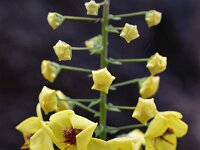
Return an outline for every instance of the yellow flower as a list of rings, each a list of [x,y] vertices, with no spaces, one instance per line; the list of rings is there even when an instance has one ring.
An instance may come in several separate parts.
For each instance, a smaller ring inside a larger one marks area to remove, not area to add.
[[[21,122],[17,127],[16,125],[16,129],[22,133],[25,141],[24,145],[20,148],[22,149],[26,149],[37,150],[43,149],[45,145],[45,149],[48,150],[53,150],[53,146],[51,140],[44,130],[43,131],[42,125],[40,121],[37,117],[31,117]],[[48,145],[45,144],[49,143],[48,144]]]
[[[64,150],[64,149],[75,150],[87,150],[88,144],[89,143],[97,124],[85,118],[75,114],[72,110],[66,110],[64,111],[58,112],[52,115],[51,116],[48,124],[43,124],[45,130],[51,138],[53,142],[57,145],[58,148]]]
[[[148,27],[151,27],[156,25],[160,23],[161,22],[162,14],[163,13],[153,10],[149,11],[148,11],[145,16],[145,20],[147,23]]]
[[[49,88],[45,86],[44,86],[42,90],[39,95],[39,99],[40,105],[46,115],[47,114],[50,112],[58,110],[57,109],[57,103],[58,99],[57,98],[56,91]]]
[[[50,82],[54,82],[54,81],[59,73],[60,72],[60,68],[59,65],[48,60],[43,60],[41,64],[41,71],[44,78]]]
[[[163,72],[165,69],[166,71],[167,61],[167,57],[164,57],[160,55],[157,53],[154,54],[154,55],[150,57],[148,61],[146,66],[151,73],[153,75]]]
[[[92,73],[94,84],[92,87],[92,89],[100,91],[107,93],[108,93],[109,88],[115,78],[115,77],[111,75],[109,71],[108,72],[107,68],[104,68],[96,71],[92,71]]]
[[[144,99],[140,98],[139,97],[138,102],[134,111],[132,117],[135,118],[143,124],[146,125],[148,120],[154,117],[156,114],[158,112],[153,98],[149,99]]]
[[[151,76],[147,78],[146,78],[139,83],[140,89],[140,91],[139,92],[142,98],[148,98],[154,96],[157,91],[159,86],[160,78],[159,76]]]
[[[127,43],[129,43],[133,40],[139,37],[139,32],[138,34],[137,26],[135,25],[131,25],[127,23],[126,23],[123,29],[120,34],[120,36],[124,38],[125,39]]]
[[[134,143],[133,139],[125,137],[120,137],[122,138],[115,138],[108,141],[100,140],[102,139],[92,138],[90,141],[88,145],[88,149],[86,150],[135,150],[134,147]]]
[[[179,138],[183,136],[187,133],[188,128],[187,124],[180,120],[182,117],[181,113],[173,111],[167,111],[165,112],[158,112],[154,118],[151,122],[145,134],[146,144],[146,146],[147,150],[161,150],[165,149],[170,150],[175,150],[176,148],[176,138]]]
[[[57,96],[59,99],[58,103],[57,104],[57,108],[56,112],[62,111],[65,110],[70,110],[71,108],[66,101],[66,97],[67,98],[62,92],[63,91],[57,90],[56,92]]]
[[[132,131],[127,134],[126,137],[132,138],[134,142],[134,150],[141,150],[143,144],[144,146],[145,144],[144,133],[138,129],[136,129]]]
[[[120,137],[122,138],[115,138],[108,141],[107,142],[107,143],[109,147],[109,149],[107,150],[133,150],[134,148],[134,143],[133,139],[125,137]]]
[[[86,2],[85,5],[87,11],[87,15],[91,15],[96,16],[98,15],[98,11],[100,7],[99,3],[98,5],[94,0],[89,1],[91,2]]]
[[[49,12],[47,18],[47,20],[49,24],[54,30],[58,28],[63,22],[64,21],[64,17],[60,14],[55,12]]]
[[[59,40],[53,48],[59,60],[59,61],[66,60],[71,60],[72,54],[71,46],[68,44],[60,40]]]

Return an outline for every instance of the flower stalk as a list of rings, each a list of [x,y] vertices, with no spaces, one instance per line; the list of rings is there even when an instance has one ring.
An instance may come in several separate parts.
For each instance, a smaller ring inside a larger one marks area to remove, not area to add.
[[[113,15],[116,17],[123,17],[121,18],[125,17],[129,17],[136,16],[144,15],[148,12],[146,11],[141,11],[139,12],[129,13],[123,14]]]

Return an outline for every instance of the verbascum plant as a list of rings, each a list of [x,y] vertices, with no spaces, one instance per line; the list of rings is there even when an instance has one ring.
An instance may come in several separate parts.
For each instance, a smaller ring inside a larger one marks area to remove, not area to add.
[[[177,146],[177,138],[181,138],[187,133],[188,125],[182,121],[182,114],[175,111],[168,111],[160,112],[156,105],[156,101],[153,97],[158,90],[160,81],[161,80],[159,74],[166,70],[167,64],[167,57],[161,55],[157,53],[153,54],[148,58],[133,58],[125,59],[121,58],[117,59],[108,56],[109,33],[115,33],[126,40],[126,42],[130,44],[136,39],[140,37],[137,25],[126,23],[120,27],[114,26],[114,21],[120,21],[127,17],[144,16],[144,22],[146,21],[148,27],[156,26],[160,23],[162,15],[160,12],[153,10],[113,15],[110,11],[111,0],[104,0],[98,4],[95,0],[90,0],[84,4],[87,15],[90,15],[94,17],[66,16],[56,12],[50,12],[47,17],[47,21],[53,30],[59,30],[59,26],[64,25],[65,20],[71,21],[75,20],[82,21],[86,21],[89,23],[101,23],[101,34],[90,38],[84,42],[85,47],[74,47],[64,41],[58,40],[53,49],[59,61],[65,61],[67,62],[71,60],[73,51],[87,51],[92,55],[99,55],[100,59],[100,67],[93,70],[85,68],[63,65],[57,63],[49,60],[43,60],[41,64],[41,73],[46,80],[53,83],[62,70],[76,71],[88,74],[93,82],[91,89],[99,92],[99,97],[91,99],[75,99],[65,95],[62,91],[49,88],[44,86],[39,95],[39,100],[36,109],[37,116],[31,117],[19,124],[16,129],[22,133],[25,142],[20,149],[41,150],[51,150],[56,147],[62,150],[152,150],[176,150]],[[108,69],[108,65],[121,65],[128,62],[131,63],[137,62],[146,63],[146,67],[149,71],[149,75],[117,83],[112,83],[118,81],[114,74]],[[120,87],[135,83],[139,84],[139,96],[137,106],[120,106],[110,103],[107,97],[110,90],[116,91]],[[140,123],[121,126],[111,126],[107,124],[107,115],[110,111],[121,112],[125,110],[133,112],[129,119],[135,118]],[[91,113],[98,118],[99,122],[94,122],[76,113],[73,108],[77,106]],[[125,133],[121,135],[116,135],[120,131],[126,130],[129,129],[130,133]],[[107,134],[115,134],[116,137],[112,139],[107,139]],[[44,120],[43,114],[46,115],[50,116],[48,120]],[[138,129],[142,127],[147,129],[145,133]],[[99,18],[99,11],[102,7],[102,16]],[[97,110],[93,108],[96,104],[100,108]]]

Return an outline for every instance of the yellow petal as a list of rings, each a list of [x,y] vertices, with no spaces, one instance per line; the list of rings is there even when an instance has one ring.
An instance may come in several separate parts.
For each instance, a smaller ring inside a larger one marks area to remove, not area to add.
[[[155,149],[158,150],[176,150],[177,141],[176,136],[175,134],[166,134],[161,137],[155,139]]]
[[[92,138],[93,133],[97,125],[98,124],[95,124],[85,129],[76,136],[77,148],[79,150],[87,150],[88,143],[89,143],[91,138]]]
[[[63,22],[64,21],[64,17],[60,14],[53,12],[49,12],[47,18],[47,20],[49,24],[54,30],[58,28]]]
[[[85,5],[87,11],[87,15],[91,15],[96,16],[98,15],[98,12],[100,5],[93,0],[89,1],[91,2],[86,2]]]
[[[71,60],[72,54],[72,50],[70,45],[60,40],[59,40],[53,48],[55,52],[55,53],[57,56],[59,60],[60,61],[67,60]]]
[[[92,87],[93,90],[96,90],[101,91],[107,93],[108,93],[108,91],[110,87],[110,86],[115,78],[115,77],[111,75],[109,71],[108,72],[107,68],[104,68],[96,71],[92,71],[92,75],[94,83]]]
[[[134,142],[134,150],[140,150],[143,144],[144,146],[145,144],[144,133],[138,129],[136,129],[132,131],[127,134],[127,137],[132,138]]]
[[[27,119],[22,122],[17,126],[16,127],[17,130],[23,133],[28,134],[26,133],[30,134],[30,133],[32,134],[38,131],[42,126],[42,125],[38,118],[36,117],[31,117]]]
[[[159,86],[160,78],[159,76],[153,77],[155,76],[151,76],[143,80],[140,84],[140,91],[139,91],[142,98],[148,98],[154,96],[157,91]]]
[[[120,36],[124,38],[125,39],[127,43],[129,43],[133,40],[139,37],[139,32],[138,34],[137,26],[135,25],[131,25],[127,23],[126,23],[123,29],[120,34]]]
[[[30,142],[30,149],[33,150],[54,150],[53,145],[53,144],[50,137],[48,135],[42,127],[40,130],[39,130],[31,137]]]
[[[88,144],[87,150],[109,150],[109,148],[107,142],[103,140],[95,138],[92,138]]]
[[[147,138],[151,138],[152,139],[156,137],[162,136],[165,133],[169,126],[169,124],[168,120],[164,117],[163,116],[162,114],[158,113],[156,115],[149,125],[147,130],[145,134],[146,139]]]
[[[134,146],[134,141],[130,138],[123,137],[121,138],[115,138],[108,141],[107,142],[109,146],[109,150],[133,150]]]
[[[159,12],[154,10],[150,10],[152,11],[148,11],[145,16],[145,19],[148,25],[148,27],[151,27],[156,25],[160,23],[161,21],[162,15],[163,14]]]
[[[138,102],[134,111],[132,117],[135,118],[143,124],[147,124],[147,121],[155,116],[157,112],[158,112],[153,98],[151,99],[145,99],[139,98]]]
[[[96,126],[97,124],[89,120],[88,119],[81,116],[74,114],[76,115],[73,115],[70,119],[72,126],[74,129],[82,129],[83,130],[91,126],[95,126],[94,125]]]
[[[50,113],[48,112],[56,111],[57,109],[57,100],[56,91],[46,87],[45,85],[39,95],[39,100],[41,107],[45,113],[46,114]]]

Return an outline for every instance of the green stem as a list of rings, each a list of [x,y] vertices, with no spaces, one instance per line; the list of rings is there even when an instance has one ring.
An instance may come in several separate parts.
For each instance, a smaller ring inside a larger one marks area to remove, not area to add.
[[[148,126],[148,124],[146,125],[140,124],[136,124],[134,125],[130,125],[118,127],[110,127],[119,131],[122,130],[126,130],[135,128],[144,127]]]
[[[144,15],[148,12],[146,11],[141,11],[139,12],[129,13],[116,15],[113,16],[120,17],[128,17],[137,16]]]
[[[126,106],[120,106],[114,105],[116,108],[126,110],[134,110],[135,108],[136,107]]]
[[[67,101],[81,102],[91,102],[96,100],[98,99],[68,99]]]
[[[112,59],[108,60],[109,63],[116,62],[146,62],[150,59],[148,58],[143,58],[139,59]]]
[[[75,102],[75,106],[76,105],[85,110],[94,114],[97,114],[100,113],[95,110],[91,108],[90,108],[83,104],[78,102]]]
[[[73,20],[86,21],[90,21],[99,22],[100,20],[100,18],[96,18],[86,17],[72,16],[64,16],[64,19],[67,20]]]
[[[112,85],[113,88],[115,88],[127,85],[139,82],[141,79],[144,79],[142,78],[138,78],[134,79],[122,82],[115,84]]]
[[[107,29],[109,22],[109,10],[110,0],[105,0],[105,4],[103,6],[103,10],[102,27],[102,44],[103,48],[100,55],[100,67],[103,68],[107,67],[107,56],[108,38],[108,33]],[[100,101],[99,105],[100,115],[99,121],[100,125],[104,127],[103,131],[100,134],[100,139],[105,140],[106,140],[106,138],[107,134],[105,129],[107,120],[107,111],[106,107],[107,101],[107,96],[104,92],[100,92]]]
[[[93,70],[82,68],[74,67],[62,65],[60,65],[61,70],[62,69],[76,71],[84,72],[91,73],[92,71]]]
[[[88,50],[88,48],[86,47],[72,47],[72,50]]]

